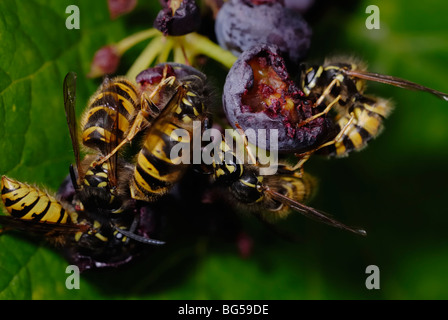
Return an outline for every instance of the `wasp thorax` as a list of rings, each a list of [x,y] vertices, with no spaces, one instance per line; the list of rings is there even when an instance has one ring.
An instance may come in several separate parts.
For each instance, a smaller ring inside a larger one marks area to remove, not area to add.
[[[255,203],[263,197],[262,186],[263,177],[259,175],[254,171],[250,170],[244,172],[242,176],[231,185],[231,190],[236,199],[243,203],[250,204]]]

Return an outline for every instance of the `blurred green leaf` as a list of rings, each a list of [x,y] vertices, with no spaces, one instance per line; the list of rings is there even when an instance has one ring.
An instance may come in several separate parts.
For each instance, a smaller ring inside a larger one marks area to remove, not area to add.
[[[194,228],[185,228],[182,239],[155,252],[138,262],[116,270],[102,270],[81,274],[81,290],[67,290],[65,284],[67,263],[59,252],[18,233],[0,235],[0,299],[112,299],[116,298],[149,299],[363,299],[448,298],[445,270],[448,262],[446,225],[448,221],[445,199],[448,192],[448,147],[448,107],[446,103],[427,94],[371,83],[368,92],[393,99],[396,110],[386,121],[384,133],[364,150],[345,159],[327,160],[317,158],[309,161],[308,170],[320,180],[319,192],[311,205],[330,213],[347,223],[361,225],[369,231],[366,239],[323,226],[294,214],[278,227],[300,236],[301,242],[287,243],[250,217],[241,217],[243,228],[254,240],[253,254],[247,259],[240,258],[235,242],[199,236]],[[94,52],[104,45],[117,41],[134,32],[150,27],[158,9],[158,1],[140,4],[134,13],[113,21],[109,17],[106,1],[32,0],[28,1],[4,0],[0,2],[0,115],[0,173],[55,190],[66,175],[73,157],[62,104],[62,81],[68,71],[78,72],[78,116],[99,83],[86,78]],[[445,19],[446,5],[442,0],[429,4],[418,1],[376,1],[328,2],[308,16],[314,31],[310,60],[319,62],[331,54],[355,55],[368,62],[371,71],[402,77],[447,92],[448,24]],[[381,290],[367,290],[365,286],[365,268],[372,263],[381,269]],[[374,3],[380,8],[381,30],[367,30],[365,7]],[[65,8],[72,4],[80,6],[81,30],[67,30]],[[136,47],[123,59],[122,74],[139,53]],[[179,213],[179,225],[186,227],[193,212]],[[216,72],[210,76],[220,82],[226,74]]]

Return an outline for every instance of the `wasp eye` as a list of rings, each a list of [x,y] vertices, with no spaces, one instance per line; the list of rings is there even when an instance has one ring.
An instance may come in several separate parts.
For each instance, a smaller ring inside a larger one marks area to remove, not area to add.
[[[305,81],[305,85],[310,86],[313,81],[315,77],[316,73],[315,69],[314,68],[312,69],[306,74]]]

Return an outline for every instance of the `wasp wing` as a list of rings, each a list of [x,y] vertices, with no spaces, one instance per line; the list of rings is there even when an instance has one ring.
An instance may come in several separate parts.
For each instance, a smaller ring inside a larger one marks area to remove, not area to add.
[[[305,205],[287,197],[284,195],[271,189],[267,188],[266,191],[273,199],[280,202],[307,217],[334,227],[349,231],[359,235],[366,236],[366,231],[362,229],[354,228],[346,225],[338,221],[331,217],[327,214]]]
[[[106,155],[112,152],[116,148],[123,138],[121,135],[119,138],[119,118],[120,114],[119,107],[119,98],[117,90],[115,85],[109,86],[110,90],[109,94],[105,96],[109,98],[106,104],[110,108],[109,119],[104,118],[103,120],[108,122],[104,124],[106,131],[105,129],[106,140],[110,141],[106,145],[104,151]],[[110,157],[107,162],[109,167],[108,176],[110,188],[117,186],[117,167],[118,153],[116,153]]]
[[[0,225],[2,225],[4,230],[7,229],[16,229],[28,232],[40,234],[49,234],[54,235],[71,233],[82,232],[86,231],[88,227],[86,225],[70,224],[66,224],[46,222],[41,222],[33,220],[29,220],[21,219],[9,216],[0,215]]]
[[[75,158],[76,166],[77,171],[79,171],[80,165],[80,150],[78,138],[77,125],[75,109],[76,103],[76,81],[77,75],[73,72],[69,72],[66,76],[64,80],[63,87],[64,105],[66,116],[68,126],[74,154]]]
[[[432,89],[410,81],[396,77],[375,73],[368,72],[359,70],[344,70],[345,74],[358,78],[366,80],[378,82],[395,86],[406,89],[422,91],[427,92],[436,96],[448,102],[448,94]]]

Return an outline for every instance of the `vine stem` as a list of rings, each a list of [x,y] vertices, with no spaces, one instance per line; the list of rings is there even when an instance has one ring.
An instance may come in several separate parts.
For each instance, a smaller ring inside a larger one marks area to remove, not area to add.
[[[229,69],[232,67],[237,58],[231,53],[213,42],[206,37],[195,33],[186,34],[184,42],[186,46],[192,54],[192,56],[196,56],[202,54],[207,56],[219,62]]]
[[[121,55],[132,47],[139,43],[152,37],[159,36],[163,34],[158,30],[154,28],[151,28],[140,32],[138,32],[130,36],[123,39],[116,44],[116,47],[120,55]]]
[[[163,36],[159,36],[150,41],[149,43],[139,56],[134,63],[127,72],[126,76],[134,80],[138,74],[143,70],[147,69],[152,63],[156,58],[162,50],[165,38]]]
[[[153,37],[146,47],[141,53],[127,72],[129,78],[134,79],[143,70],[149,67],[155,60],[159,63],[167,61],[172,51],[174,61],[180,63],[188,64],[193,62],[198,55],[205,55],[215,60],[230,69],[237,58],[231,53],[213,42],[206,37],[195,33],[191,33],[184,36],[165,36],[156,29],[152,28],[138,33],[124,39],[117,44],[117,48],[120,54],[127,50],[139,42]]]

